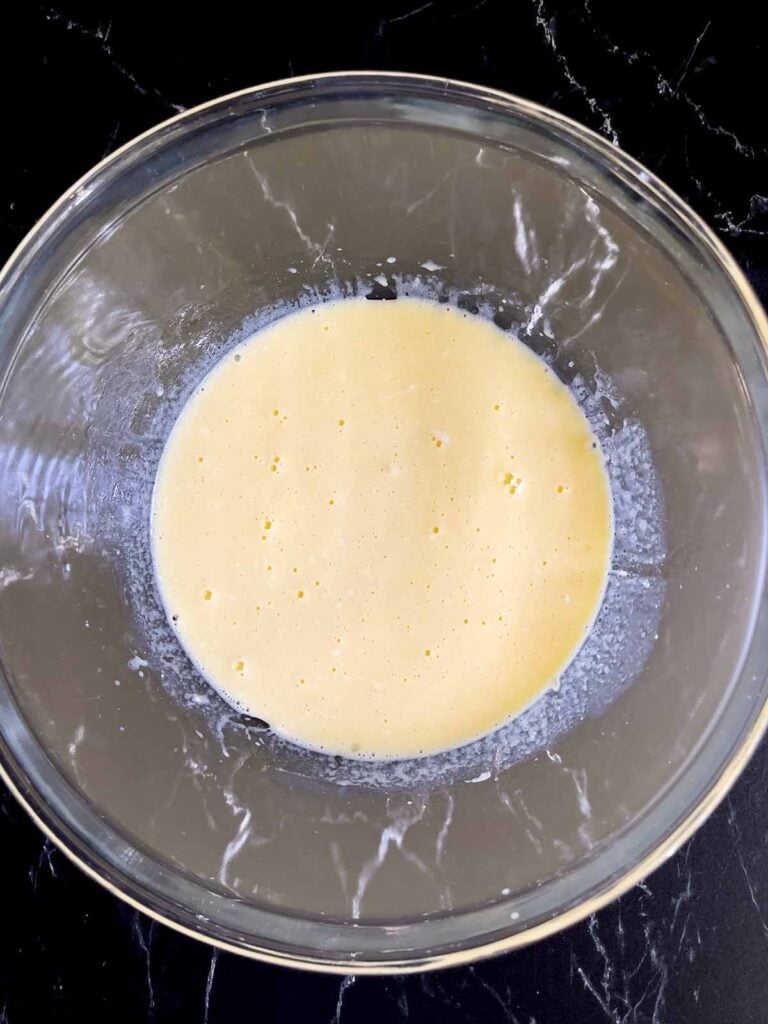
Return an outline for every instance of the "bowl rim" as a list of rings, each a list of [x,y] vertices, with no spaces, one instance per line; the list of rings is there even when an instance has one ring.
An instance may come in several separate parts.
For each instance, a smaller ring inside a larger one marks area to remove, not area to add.
[[[67,837],[68,827],[29,781],[4,737],[0,737],[0,778],[39,829],[77,867],[111,893],[135,909],[178,932],[219,949],[276,965],[340,975],[375,975],[406,974],[462,965],[520,948],[576,924],[620,897],[673,855],[713,813],[735,783],[768,728],[768,696],[704,792],[673,830],[632,866],[604,884],[589,897],[522,931],[452,949],[412,956],[362,960],[324,956],[318,948],[308,955],[251,943],[241,945],[191,927],[133,895],[126,877],[118,884],[106,875],[119,873],[114,869],[105,870],[100,853],[93,852],[93,864],[75,849],[75,843]],[[221,95],[174,115],[126,142],[93,166],[55,201],[19,242],[0,270],[0,302],[56,217],[111,165],[169,129],[202,113],[238,100],[288,87],[360,80],[372,85],[376,82],[442,88],[446,100],[453,93],[522,113],[536,121],[563,130],[640,182],[656,201],[672,211],[715,260],[738,295],[760,341],[764,358],[768,358],[768,318],[750,284],[726,246],[700,216],[652,171],[592,129],[548,107],[504,91],[451,78],[399,71],[350,70],[304,75],[278,79]],[[755,615],[746,646],[755,638]],[[757,593],[765,592],[765,571]]]

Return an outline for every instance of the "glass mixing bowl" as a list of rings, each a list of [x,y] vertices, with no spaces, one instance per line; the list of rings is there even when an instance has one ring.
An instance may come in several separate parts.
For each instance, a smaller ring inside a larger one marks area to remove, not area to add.
[[[188,933],[274,962],[355,973],[409,970],[453,964],[518,946],[574,922],[620,893],[669,856],[715,806],[751,753],[766,723],[766,629],[765,570],[766,322],[756,300],[727,252],[685,205],[635,162],[586,129],[533,104],[481,88],[418,76],[354,73],[284,81],[225,97],[175,118],[124,147],[92,171],[54,206],[13,255],[0,282],[0,534],[1,752],[6,780],[42,828],[84,869],[137,907]],[[438,757],[377,766],[302,751],[224,705],[187,662],[159,606],[148,549],[148,513],[154,473],[166,436],[184,400],[215,361],[254,328],[287,310],[349,293],[389,301],[403,293],[428,295],[492,318],[540,352],[572,387],[601,437],[609,460],[617,525],[611,580],[595,631],[561,682],[515,723],[465,749]]]

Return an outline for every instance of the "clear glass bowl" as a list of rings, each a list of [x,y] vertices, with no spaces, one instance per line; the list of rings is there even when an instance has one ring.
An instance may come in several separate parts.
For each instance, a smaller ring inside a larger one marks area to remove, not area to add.
[[[276,962],[355,973],[409,970],[453,964],[514,947],[572,923],[620,893],[671,854],[716,805],[754,748],[766,722],[765,486],[766,323],[756,300],[727,252],[685,205],[636,163],[586,129],[530,103],[477,87],[416,76],[356,73],[290,80],[226,97],[175,118],[117,151],[60,199],[14,254],[0,282],[3,383],[0,404],[0,724],[3,774],[43,829],[87,871],[139,908],[192,935]],[[351,292],[384,299],[405,292],[447,298],[516,332],[572,384],[609,451],[618,529],[611,583],[597,631],[566,678],[518,723],[453,755],[374,768],[302,751],[228,709],[197,676],[180,651],[157,602],[147,544],[149,498],[157,459],[179,406],[209,367],[251,329],[292,307]]]

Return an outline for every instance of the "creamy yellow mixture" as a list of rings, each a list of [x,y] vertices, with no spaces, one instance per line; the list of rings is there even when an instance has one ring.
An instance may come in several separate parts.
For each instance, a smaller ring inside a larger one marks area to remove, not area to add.
[[[224,359],[189,400],[170,435],[157,475],[153,507],[153,549],[159,589],[185,649],[212,685],[237,705],[301,744],[335,753],[383,758],[425,754],[462,744],[502,724],[554,682],[579,648],[597,612],[606,582],[612,539],[611,497],[601,451],[575,399],[539,357],[488,322],[447,306],[402,297],[395,301],[343,300],[296,313],[264,329]]]

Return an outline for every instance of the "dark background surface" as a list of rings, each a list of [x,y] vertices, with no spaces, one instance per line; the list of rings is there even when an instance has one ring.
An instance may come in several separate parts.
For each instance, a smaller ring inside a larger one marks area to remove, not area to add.
[[[417,71],[460,78],[510,91],[553,107],[604,133],[662,177],[711,223],[739,260],[764,303],[768,300],[768,140],[765,25],[740,4],[692,5],[540,0],[398,0],[392,3],[314,4],[301,14],[298,4],[207,5],[199,15],[189,5],[141,4],[20,3],[0,15],[0,78],[3,126],[0,168],[0,262],[65,188],[112,149],[166,117],[220,94],[287,75],[356,68]],[[64,1021],[242,1022],[510,1022],[514,1024],[639,1024],[744,1024],[768,1021],[768,752],[765,743],[724,804],[684,849],[643,884],[588,921],[531,948],[483,964],[420,977],[356,980],[300,974],[217,953],[134,912],[86,878],[41,836],[8,794],[0,791],[0,851],[3,895],[0,940],[0,1024]]]

